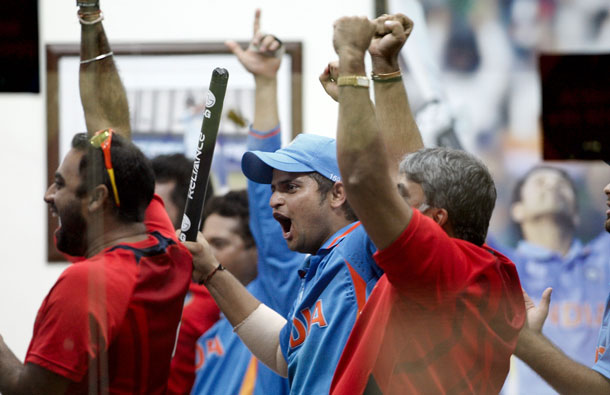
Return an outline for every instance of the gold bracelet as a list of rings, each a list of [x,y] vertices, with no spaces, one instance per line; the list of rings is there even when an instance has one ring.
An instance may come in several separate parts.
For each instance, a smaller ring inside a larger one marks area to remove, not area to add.
[[[359,75],[352,75],[348,76],[339,76],[337,80],[337,86],[351,86],[365,88],[369,88],[369,78],[365,76]]]

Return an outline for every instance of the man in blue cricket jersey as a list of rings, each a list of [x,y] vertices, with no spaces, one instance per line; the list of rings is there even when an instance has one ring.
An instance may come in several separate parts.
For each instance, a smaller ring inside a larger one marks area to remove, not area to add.
[[[289,392],[288,380],[278,375],[255,358],[233,330],[233,325],[224,316],[198,340],[196,354],[196,377],[191,394],[236,394],[241,393],[282,395]],[[273,218],[271,209],[268,204],[271,192],[267,185],[248,182],[248,200],[250,216],[249,226],[258,251],[258,276],[251,281],[241,281],[256,298],[285,317],[296,296],[299,278],[296,272],[305,256],[289,250],[283,241],[281,227]],[[279,123],[277,96],[277,73],[282,60],[281,42],[273,36],[260,33],[260,11],[256,10],[254,24],[254,35],[248,49],[242,50],[236,42],[227,42],[228,46],[247,70],[255,77],[255,113],[248,137],[248,148],[272,152],[281,146],[281,131]],[[214,248],[214,240],[208,239]]]
[[[544,328],[544,335],[561,349],[565,354],[579,363],[587,365],[592,363],[608,290],[607,284],[610,280],[610,260],[607,251],[600,251],[582,243],[575,236],[579,218],[576,187],[570,175],[561,168],[547,165],[540,165],[532,168],[519,179],[514,190],[511,211],[512,218],[519,226],[523,237],[514,251],[505,251],[517,267],[522,286],[529,295],[541,295],[546,287],[553,287],[553,303],[550,307],[550,317]],[[554,390],[523,362],[515,360],[503,391],[515,388],[519,393],[554,394]]]
[[[193,254],[195,266],[194,277],[205,283],[236,332],[260,360],[277,372],[289,378],[291,393],[328,393],[335,368],[356,319],[382,272],[371,256],[377,250],[353,214],[347,202],[336,159],[336,143],[334,139],[315,135],[299,135],[290,145],[274,152],[254,151],[247,152],[242,159],[242,170],[250,180],[260,184],[271,184],[270,202],[275,220],[281,225],[283,238],[291,250],[309,254],[298,271],[301,283],[287,320],[256,298],[233,277],[218,264],[202,236],[197,243],[185,243]],[[385,46],[374,61],[374,66],[381,67],[389,63],[397,64],[397,55],[410,31],[410,20],[399,19],[409,25],[390,31],[383,22],[379,23],[378,45]],[[409,111],[408,102],[404,107],[384,106],[378,108],[378,114],[388,120]],[[402,135],[407,126],[397,121],[396,136]],[[397,170],[399,156],[388,164]],[[393,34],[392,38],[381,42],[381,38]]]
[[[551,288],[546,288],[537,307],[526,294],[526,306],[528,310],[528,321],[521,332],[515,355],[526,363],[558,392],[564,394],[586,393],[591,394],[610,394],[610,354],[607,350],[610,346],[610,295],[607,301],[594,357],[595,361],[592,368],[583,365],[570,358],[542,334],[542,327],[549,311]],[[603,189],[608,199],[605,224],[606,231],[610,233],[610,183]],[[609,245],[606,238],[599,238],[591,245],[594,250],[600,248],[608,257]]]

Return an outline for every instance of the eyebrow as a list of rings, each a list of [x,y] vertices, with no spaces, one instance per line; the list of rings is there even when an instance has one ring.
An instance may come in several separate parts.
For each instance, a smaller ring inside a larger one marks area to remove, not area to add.
[[[298,178],[301,176],[296,176],[298,177],[289,177],[285,179],[282,179],[276,182],[277,185],[284,185],[288,183],[295,182],[295,181],[298,182]]]

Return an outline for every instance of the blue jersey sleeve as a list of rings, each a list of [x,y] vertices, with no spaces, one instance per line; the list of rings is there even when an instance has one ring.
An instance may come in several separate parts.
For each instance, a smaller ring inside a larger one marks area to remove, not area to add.
[[[279,313],[286,317],[296,295],[299,280],[297,269],[304,259],[304,255],[290,250],[283,238],[281,226],[272,216],[272,210],[268,203],[272,192],[269,184],[259,184],[248,180],[248,191],[250,211],[250,227],[258,249],[258,292],[257,297],[264,303]],[[263,132],[251,129],[248,138],[248,150],[275,151],[281,147],[281,130],[279,124],[276,128]]]

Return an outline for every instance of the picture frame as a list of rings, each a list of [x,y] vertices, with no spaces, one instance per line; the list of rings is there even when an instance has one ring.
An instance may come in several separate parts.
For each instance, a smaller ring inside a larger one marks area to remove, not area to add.
[[[198,43],[137,43],[112,45],[115,61],[128,97],[133,140],[148,157],[182,151],[188,158],[194,156],[194,148],[203,116],[204,102],[213,68],[222,67],[230,71],[212,169],[212,179],[218,192],[245,187],[245,178],[241,173],[239,162],[245,148],[246,135],[254,113],[254,79],[222,42],[202,42]],[[47,64],[47,89],[46,96],[47,118],[47,177],[49,187],[53,182],[54,174],[61,160],[69,150],[72,137],[75,133],[86,131],[84,115],[80,101],[78,82],[80,44],[48,44],[46,48]],[[282,134],[282,143],[286,144],[302,131],[302,44],[298,42],[284,42],[286,50],[278,75],[278,103]],[[48,243],[47,254],[49,262],[65,261],[65,257],[55,249],[54,232],[59,222],[48,212]],[[249,43],[241,42],[242,49]]]

